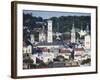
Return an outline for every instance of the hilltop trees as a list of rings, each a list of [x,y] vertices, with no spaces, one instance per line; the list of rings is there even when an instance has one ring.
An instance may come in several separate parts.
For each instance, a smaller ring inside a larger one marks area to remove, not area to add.
[[[76,30],[81,29],[81,26],[82,26],[82,29],[85,30],[86,30],[86,26],[88,23],[89,27],[90,30],[90,28],[91,24],[90,26],[90,21],[91,17],[89,16],[64,16],[56,17],[54,16],[50,18],[53,22],[53,32],[62,32],[60,33],[66,32],[71,30],[73,22],[75,26],[76,29],[78,29]],[[43,18],[39,16],[39,17],[34,16],[31,14],[24,14],[23,12],[23,26],[28,26],[29,31],[30,30],[33,30],[37,28],[41,28],[42,26],[43,24],[44,26],[44,22],[46,25],[46,20],[48,19],[43,19]]]

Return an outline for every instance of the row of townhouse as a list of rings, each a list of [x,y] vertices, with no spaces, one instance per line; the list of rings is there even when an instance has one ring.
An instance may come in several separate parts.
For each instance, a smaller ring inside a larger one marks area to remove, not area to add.
[[[72,50],[71,50],[68,48],[68,49],[67,48],[61,48],[61,49],[60,48],[58,52],[57,55],[55,56],[55,52],[52,51],[51,53],[51,50],[45,47],[44,48],[39,48],[41,50],[42,53],[36,53],[36,54],[32,54],[32,46],[30,45],[29,46],[25,46],[23,47],[23,54],[28,53],[33,60],[35,65],[36,64],[36,58],[40,59],[41,60],[46,63],[50,61],[53,61],[53,60],[55,57],[60,55],[63,56],[64,58],[68,59],[68,60],[71,59]],[[85,51],[84,48],[76,48],[74,49],[74,60],[76,60],[76,61],[81,61],[84,58],[83,56],[84,56]],[[87,57],[85,56],[85,57]]]

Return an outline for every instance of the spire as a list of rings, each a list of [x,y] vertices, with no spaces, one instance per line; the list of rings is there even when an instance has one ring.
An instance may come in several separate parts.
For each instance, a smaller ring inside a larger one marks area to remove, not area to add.
[[[75,32],[75,27],[73,22],[72,27],[72,32]]]
[[[74,28],[74,22],[72,27]]]
[[[81,30],[83,30],[82,26],[82,22],[81,25]]]
[[[43,33],[45,29],[45,28],[43,24]]]
[[[86,32],[89,33],[89,25],[87,23]]]
[[[76,39],[75,35],[75,31],[74,22],[72,25],[71,36],[71,43],[75,43]]]
[[[73,16],[73,22],[72,27],[72,31],[75,32],[75,28],[74,21],[75,18]]]

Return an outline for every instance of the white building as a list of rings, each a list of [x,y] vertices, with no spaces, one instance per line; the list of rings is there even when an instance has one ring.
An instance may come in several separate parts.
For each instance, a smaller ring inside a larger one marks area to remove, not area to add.
[[[60,55],[64,57],[64,58],[69,60],[71,56],[71,54],[70,50],[66,49],[60,49],[58,56],[59,55]]]
[[[91,47],[91,39],[90,35],[86,35],[85,38],[85,43],[84,41],[85,47],[86,49],[90,49]]]
[[[52,21],[50,20],[48,20],[48,30],[47,41],[48,43],[52,43],[53,42],[53,38],[52,27]]]
[[[34,64],[36,64],[36,59],[38,56],[38,54],[34,54],[31,56],[31,60],[32,59]]]
[[[46,34],[43,33],[45,32],[40,32],[39,35],[39,42],[42,42],[46,40]]]
[[[42,58],[43,62],[47,63],[48,62],[53,61],[54,57],[54,54],[51,52],[43,52]]]
[[[82,59],[83,54],[84,56],[85,50],[82,48],[75,48],[74,51],[74,60],[79,61],[83,60]]]
[[[42,54],[40,55],[40,59],[44,61],[43,62],[47,63],[48,62],[53,61],[54,57],[54,55],[51,51],[50,53],[50,49],[49,49],[45,47],[46,48],[41,48]]]
[[[32,46],[30,45],[28,46],[23,46],[23,54],[28,53],[28,54],[32,54]]]
[[[91,36],[89,34],[89,26],[87,24],[87,30],[86,28],[87,35],[85,37],[85,43],[84,41],[85,47],[86,49],[90,49],[91,47]]]
[[[33,56],[32,55],[32,46],[30,44],[29,46],[25,45],[25,42],[23,45],[23,60],[28,58],[29,57]],[[28,67],[27,63],[24,63],[23,61],[23,68],[25,69],[29,68]]]
[[[39,41],[41,42],[46,41],[46,35],[44,31],[44,25],[41,32],[39,32]]]
[[[75,29],[74,24],[73,24],[71,32],[71,43],[75,43],[76,39],[75,33]]]
[[[54,54],[51,52],[49,52],[49,49],[45,48],[40,48],[42,52],[43,53],[37,53],[32,55],[31,58],[32,59],[33,59],[35,65],[36,63],[36,58],[40,59],[41,60],[45,63],[47,63],[51,61],[53,61],[54,57]]]

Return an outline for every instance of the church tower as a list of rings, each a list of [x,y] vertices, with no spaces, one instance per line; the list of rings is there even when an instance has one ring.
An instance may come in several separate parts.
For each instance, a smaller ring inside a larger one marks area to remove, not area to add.
[[[52,21],[50,20],[48,20],[48,30],[47,41],[48,43],[52,43],[53,39],[52,30]]]
[[[71,43],[75,43],[76,39],[75,32],[75,28],[73,23],[71,33]]]
[[[87,24],[87,30],[86,28],[87,35],[85,37],[85,43],[84,41],[85,47],[86,49],[90,49],[91,45],[91,38],[89,34],[89,28]]]
[[[44,31],[44,27],[43,25],[42,30],[43,31],[39,32],[39,41],[42,42],[46,40],[46,35]]]

